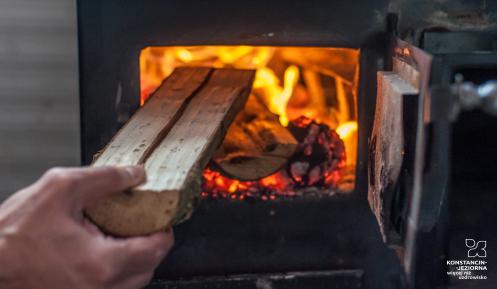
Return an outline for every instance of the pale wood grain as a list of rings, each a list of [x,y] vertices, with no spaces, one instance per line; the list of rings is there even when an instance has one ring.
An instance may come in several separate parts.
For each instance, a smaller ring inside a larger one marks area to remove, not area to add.
[[[223,69],[215,71],[203,90],[192,100],[188,108],[167,136],[152,154],[145,164],[146,171],[153,172],[145,185],[141,186],[138,190],[172,191],[181,190],[184,186],[191,168],[196,164],[203,168],[211,156],[214,149],[220,144],[229,124],[230,124],[247,99],[247,93],[251,85],[253,75],[252,71],[244,71]]]
[[[228,127],[243,106],[249,94],[255,72],[230,69],[217,69],[212,72],[208,80],[192,98],[185,109],[164,138],[160,143],[145,160],[145,169],[147,173],[147,179],[146,183],[125,193],[118,194],[87,209],[87,213],[91,219],[106,231],[115,235],[126,236],[143,235],[161,230],[182,219],[191,212],[193,200],[199,195],[200,191],[201,172],[220,143]],[[126,126],[135,126],[134,122],[141,123],[142,118],[133,117]],[[177,91],[190,84],[185,81],[182,85],[174,87]],[[128,159],[139,159],[132,156]]]
[[[186,108],[189,100],[208,78],[211,69],[207,68],[202,68],[182,67],[175,70],[170,77],[167,78],[145,105],[136,112],[131,119],[114,137],[91,166],[114,166],[137,165],[143,163],[150,153],[169,131]]]

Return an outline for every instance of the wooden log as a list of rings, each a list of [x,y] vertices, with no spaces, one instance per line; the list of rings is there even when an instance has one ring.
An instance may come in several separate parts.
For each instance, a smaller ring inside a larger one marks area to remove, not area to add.
[[[162,230],[181,220],[192,211],[194,201],[200,192],[201,172],[224,136],[228,127],[246,102],[254,77],[254,72],[249,70],[221,69],[213,69],[205,83],[195,92],[180,115],[163,138],[157,142],[158,137],[152,137],[154,141],[147,140],[146,143],[158,142],[145,156],[135,157],[129,157],[133,152],[132,146],[122,145],[129,148],[120,150],[120,154],[114,158],[141,160],[144,164],[147,175],[146,183],[125,193],[118,194],[87,209],[87,215],[104,230],[114,235],[123,236],[143,235]],[[160,88],[137,114],[145,114],[144,110],[150,106],[163,104],[154,100],[158,94],[169,95],[176,90],[187,90],[183,87],[191,86],[187,79],[183,79],[182,86],[177,85],[166,88]],[[125,128],[145,129],[149,126],[138,117],[133,117]],[[106,149],[113,149],[114,145],[112,141],[99,158],[107,154],[114,155]],[[197,68],[184,68],[189,70]]]
[[[278,117],[270,112],[253,94],[249,99],[244,109],[238,116],[236,120],[229,129],[222,145],[213,157],[214,162],[224,174],[232,178],[243,181],[254,181],[268,176],[274,173],[283,167],[296,150],[298,143],[288,130],[279,123]]]
[[[91,166],[118,166],[137,165],[142,163],[169,131],[173,125],[181,115],[185,109],[189,100],[206,82],[212,69],[208,68],[200,68],[182,67],[176,69],[161,85],[143,107],[138,110],[132,117],[118,132],[104,149],[94,160]]]
[[[401,173],[404,151],[404,126],[403,103],[407,97],[417,97],[419,90],[412,85],[398,74],[394,72],[389,72],[381,71],[377,73],[378,84],[375,115],[372,133],[369,142],[369,173],[368,200],[373,212],[377,219],[384,241],[390,244],[397,243],[401,240],[392,223],[392,216],[394,213],[394,202],[399,174]]]

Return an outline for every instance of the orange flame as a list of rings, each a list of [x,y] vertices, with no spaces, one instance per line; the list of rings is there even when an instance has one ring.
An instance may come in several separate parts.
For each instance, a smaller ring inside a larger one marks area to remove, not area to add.
[[[296,50],[301,51],[302,59],[315,53],[317,56],[326,55],[322,62],[326,62],[336,57],[354,57],[354,59],[344,59],[338,62],[340,66],[358,65],[358,53],[336,54],[345,51],[344,49],[313,48],[297,48],[250,46],[182,46],[180,47],[148,47],[142,50],[140,57],[141,104],[143,105],[151,94],[174,69],[179,66],[207,66],[219,68],[228,67],[243,69],[256,69],[256,74],[253,86],[253,92],[264,101],[269,110],[279,116],[280,123],[286,127],[291,121],[303,115],[318,122],[324,123],[335,130],[343,141],[345,145],[347,157],[347,166],[355,166],[356,158],[357,138],[357,123],[355,113],[355,102],[350,100],[350,94],[355,92],[356,75],[347,79],[338,76],[333,72],[329,74],[325,74],[334,78],[334,85],[327,85],[326,89],[335,88],[334,97],[326,96],[325,88],[315,84],[321,81],[320,76],[319,61],[308,66],[299,59],[284,59],[285,52],[292,53]],[[221,188],[224,193],[234,194],[238,191],[248,191],[252,188],[268,189],[291,195],[289,180],[284,174],[279,173],[255,182],[243,182],[227,178],[212,170],[205,170],[204,179],[217,189]],[[329,182],[336,181],[339,175],[335,172],[325,176]],[[330,101],[337,104],[331,108]]]
[[[173,70],[177,66],[188,64],[209,64],[215,67],[222,67],[231,66],[236,68],[257,69],[256,75],[253,87],[264,92],[268,107],[270,111],[280,116],[280,120],[283,125],[287,127],[289,121],[286,108],[295,87],[299,79],[299,68],[295,65],[290,65],[284,72],[283,86],[273,71],[267,67],[269,61],[274,52],[274,48],[262,47],[236,46],[231,47],[227,46],[220,46],[218,47],[186,47],[172,48],[160,51],[152,48],[147,48],[143,50],[140,56],[141,82],[142,89],[141,104],[145,102],[148,97]]]

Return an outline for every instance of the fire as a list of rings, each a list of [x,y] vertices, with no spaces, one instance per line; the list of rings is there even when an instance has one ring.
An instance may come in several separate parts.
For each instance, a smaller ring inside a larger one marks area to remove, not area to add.
[[[336,130],[336,131],[338,134],[342,139],[346,139],[348,138],[353,134],[357,132],[358,127],[357,122],[345,122],[347,123],[340,124]]]
[[[253,88],[264,92],[268,107],[270,111],[280,116],[281,125],[287,126],[289,121],[286,108],[288,103],[299,80],[299,68],[295,65],[291,65],[285,70],[283,84],[271,69],[267,68],[268,63],[274,53],[275,49],[266,47],[232,46],[221,46],[216,48],[208,47],[204,48],[192,47],[171,48],[171,50],[164,50],[162,54],[155,52],[154,48],[147,48],[143,50],[140,56],[141,72],[142,72],[141,83],[142,90],[141,101],[142,105],[148,97],[173,70],[177,66],[191,64],[193,65],[204,64],[212,65],[214,67],[225,67],[229,66],[237,68],[253,69],[257,69],[256,75]]]
[[[142,50],[140,57],[141,104],[143,105],[149,96],[177,66],[207,66],[219,68],[226,67],[245,69],[256,69],[252,92],[262,100],[270,111],[279,116],[280,123],[284,126],[288,126],[303,115],[307,121],[325,124],[339,136],[345,147],[347,157],[340,166],[355,166],[357,141],[357,120],[355,104],[359,51],[351,49],[326,48],[267,47],[260,46],[181,46],[177,47],[149,47]],[[237,197],[245,196],[259,192],[275,192],[279,195],[293,195],[292,180],[286,172],[279,172],[256,182],[243,182],[227,178],[214,170],[206,169],[204,173],[204,179],[211,192],[215,191],[220,195],[234,195],[238,192],[245,192]],[[335,184],[341,178],[338,171],[322,172],[329,184]],[[322,64],[336,63],[337,72],[331,67]],[[269,194],[266,198],[275,198],[275,194]]]
[[[312,120],[304,117],[291,121],[289,129],[301,143],[292,161],[279,171],[274,174],[257,181],[249,181],[243,182],[224,176],[219,172],[210,168],[205,169],[203,176],[204,180],[203,185],[204,197],[217,197],[237,199],[244,199],[248,197],[259,197],[263,199],[273,199],[280,197],[297,195],[299,189],[311,186],[318,188],[335,188],[341,179],[346,165],[345,148],[343,142],[335,131],[329,129],[326,125],[318,124]],[[302,165],[304,160],[306,165]]]
[[[226,198],[242,200],[246,198],[252,198],[261,197],[261,199],[275,199],[276,197],[287,196],[291,196],[295,195],[295,191],[292,190],[292,186],[289,179],[284,172],[280,172],[257,181],[246,181],[244,182],[236,180],[224,176],[219,172],[208,168],[204,170],[203,175],[204,180],[202,197]]]
[[[347,149],[347,166],[354,166],[357,156],[356,150],[350,148],[356,148],[357,146],[358,125],[356,121],[349,121],[339,125],[336,129],[337,133],[344,142]]]

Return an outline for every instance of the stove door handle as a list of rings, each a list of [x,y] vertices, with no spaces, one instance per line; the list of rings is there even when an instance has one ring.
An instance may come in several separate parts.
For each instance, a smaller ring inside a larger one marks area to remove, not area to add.
[[[451,87],[451,92],[456,96],[459,109],[463,109],[468,110],[478,108],[491,115],[497,116],[497,80],[490,80],[482,84],[478,85],[471,82],[465,82],[453,84]]]

